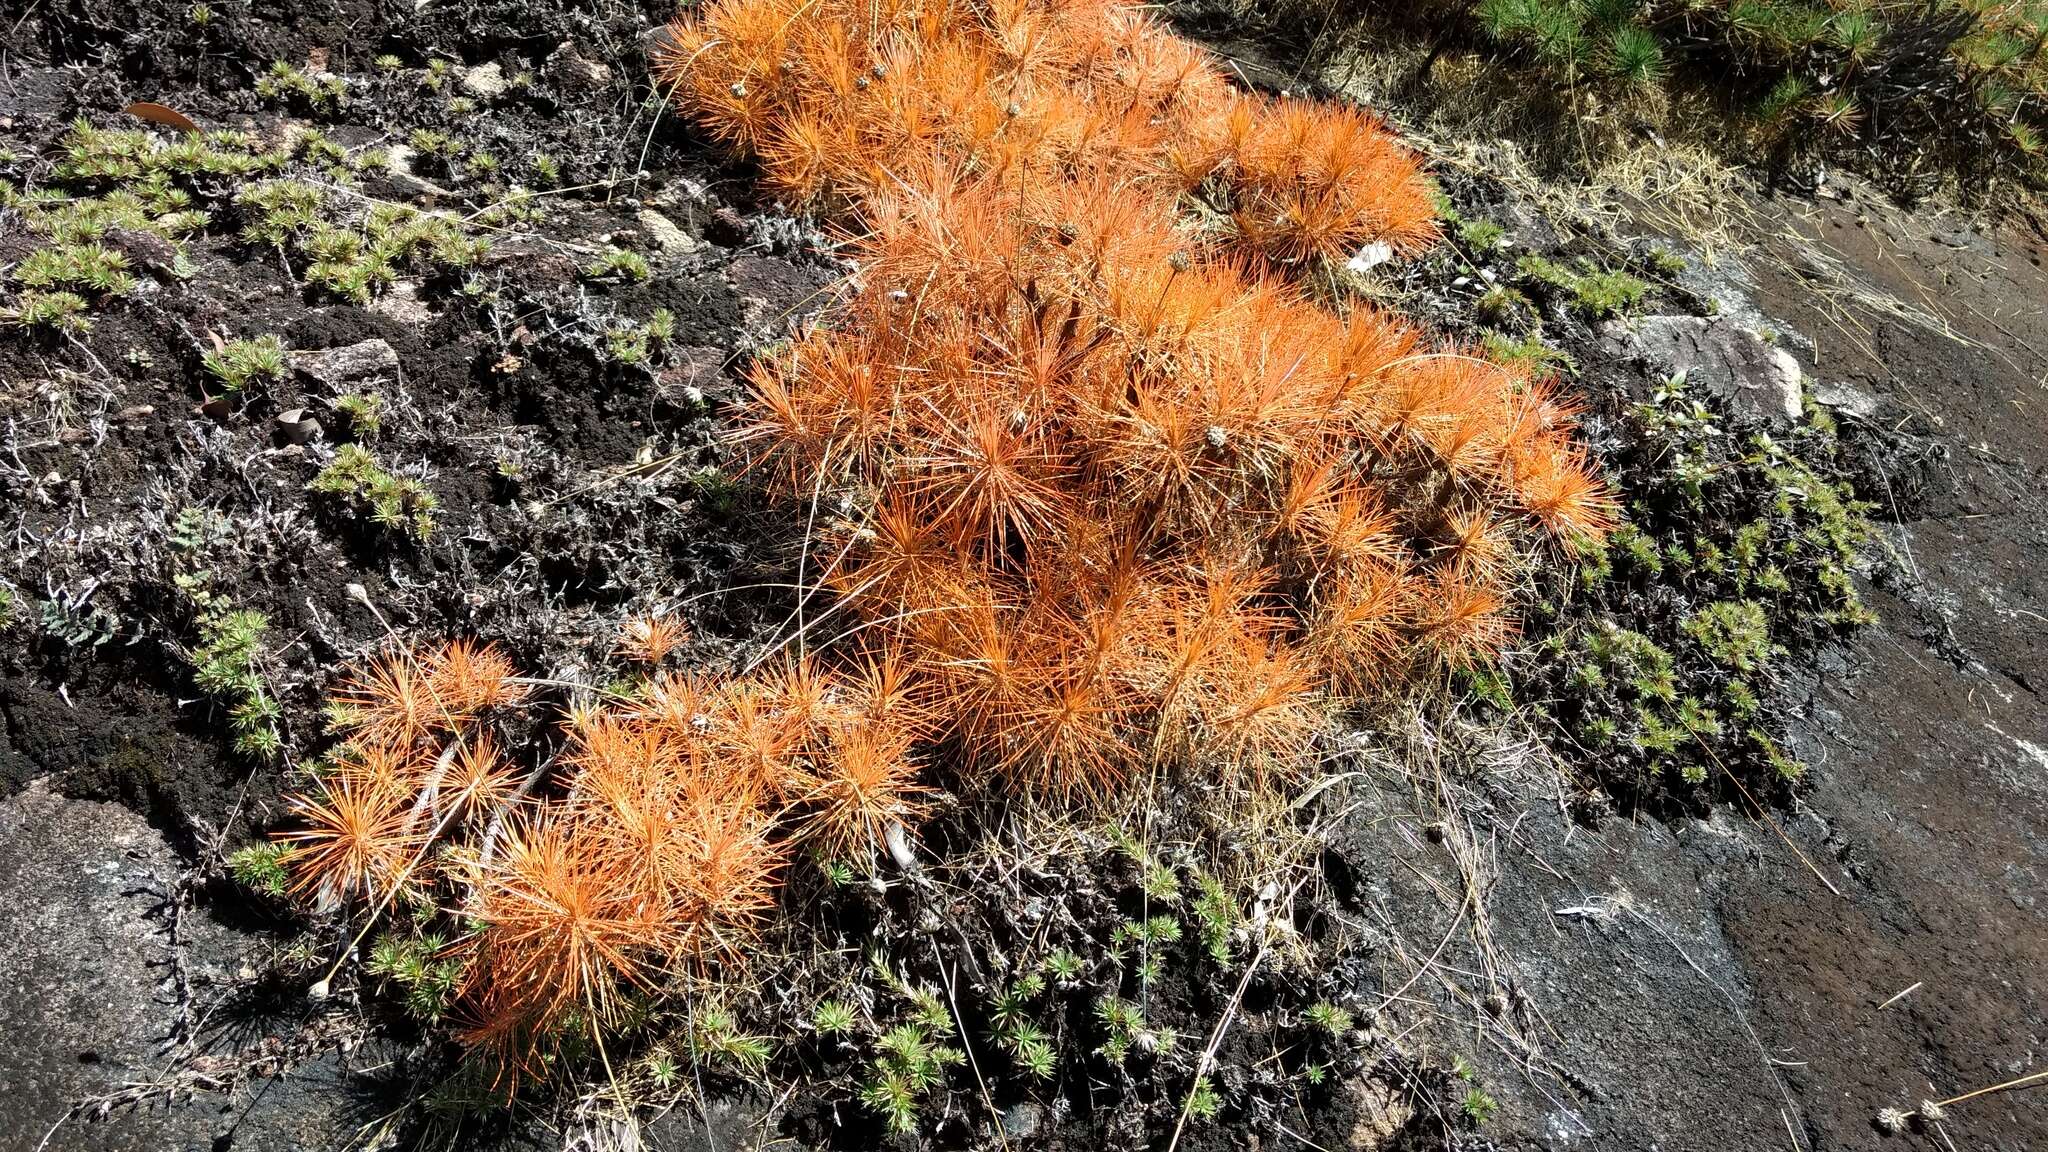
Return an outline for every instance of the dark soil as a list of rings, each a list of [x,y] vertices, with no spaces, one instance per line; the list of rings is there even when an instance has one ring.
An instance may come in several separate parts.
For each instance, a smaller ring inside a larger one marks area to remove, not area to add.
[[[646,101],[643,46],[664,4],[216,3],[202,25],[183,6],[64,0],[33,6],[0,36],[0,148],[46,154],[76,116],[114,127],[133,99],[268,135],[306,119],[347,146],[404,142],[418,128],[459,134],[529,183],[536,153],[557,161],[559,194],[462,276],[421,276],[363,307],[307,291],[277,257],[218,228],[189,246],[194,270],[101,310],[81,346],[0,334],[0,520],[12,531],[0,576],[18,595],[0,650],[0,861],[10,915],[0,1014],[11,1036],[0,1144],[30,1148],[82,1098],[106,1098],[110,1123],[62,1125],[47,1147],[337,1147],[448,1069],[448,1055],[358,988],[317,1011],[299,994],[334,942],[221,878],[222,854],[274,825],[290,771],[319,747],[321,699],[335,670],[397,630],[490,638],[548,676],[596,680],[623,617],[659,607],[687,616],[699,662],[729,659],[785,614],[780,593],[723,588],[786,580],[788,532],[733,487],[716,413],[749,355],[825,304],[838,272],[813,231],[748,198],[746,176]],[[1462,718],[1423,721],[1493,771],[1406,774],[1435,756],[1400,738],[1364,740],[1359,776],[1315,806],[1344,816],[1298,909],[1303,955],[1261,970],[1219,1052],[1223,1120],[1191,1128],[1182,1148],[1256,1147],[1284,1127],[1304,1146],[1734,1148],[1875,1146],[1874,1116],[2034,1071],[2048,1022],[2048,908],[2038,903],[2048,818],[2047,591],[2047,283],[2040,241],[1847,201],[1772,205],[1840,264],[1789,247],[1744,258],[1759,306],[1793,336],[1815,382],[1854,385],[1877,401],[1865,416],[1838,415],[1845,462],[1898,553],[1868,597],[1883,620],[1842,646],[1811,646],[1773,704],[1813,772],[1766,813],[1730,796],[1588,824],[1598,801],[1519,747],[1504,754]],[[914,978],[992,988],[1025,945],[1097,940],[1144,907],[1135,868],[1098,839],[1062,863],[969,890],[912,883],[873,893],[795,880],[786,901],[805,925],[827,925],[857,971],[861,947],[886,947]],[[437,531],[414,544],[304,490],[347,433],[326,387],[295,377],[225,411],[199,408],[211,339],[267,333],[304,352],[385,340],[401,364],[373,450],[440,498]],[[1184,941],[1157,989],[1153,1021],[1183,1034],[1171,1077],[1143,1084],[1096,1058],[1067,1063],[1050,1093],[998,1074],[991,1100],[1019,1145],[1058,1148],[1161,1146],[1199,1049],[1236,985]],[[651,1146],[726,1148],[783,1136],[811,1146],[881,1147],[876,1121],[849,1100],[860,1061],[820,1045],[793,1049],[775,1067],[816,1087],[777,1102],[740,1076],[713,1074],[711,1137],[685,1104],[649,1126]],[[204,568],[212,594],[270,617],[263,671],[283,707],[284,764],[232,752],[223,711],[190,682],[196,612],[172,577]],[[1945,1129],[1958,1146],[2048,1146],[2038,1091],[1958,1104]],[[350,102],[320,114],[264,103],[253,88],[273,60],[351,77]],[[1620,413],[1644,383],[1574,329],[1580,384],[1597,411]],[[1458,195],[1517,215],[1523,249],[1563,258],[1613,249],[1567,238],[1475,180]],[[644,366],[606,353],[606,326],[672,311],[672,345]],[[431,189],[373,177],[373,196],[480,209],[492,195],[450,173]],[[1455,330],[1463,321],[1451,265],[1414,274],[1422,318]],[[648,257],[644,284],[594,283],[578,272],[608,245]],[[1857,279],[1947,322],[1963,340],[1842,294]],[[963,806],[925,831],[935,848],[968,848],[990,817]],[[1302,1009],[1327,998],[1360,1016],[1341,1044],[1301,1028]],[[452,112],[467,66],[531,81]],[[195,553],[176,544],[179,513],[196,507],[229,526]],[[525,1112],[485,1128],[511,1144],[568,1140]],[[125,1098],[115,1086],[157,1075],[175,1055],[204,1076]],[[1049,1013],[1077,1045],[1097,1027],[1077,993]],[[325,425],[310,444],[281,441],[274,417],[299,407]],[[927,1127],[932,1146],[968,1146],[971,1119],[950,1113]],[[1650,296],[1657,310],[1697,311],[1702,301],[1673,283]],[[403,1127],[407,1139],[478,1140],[431,1125]],[[428,60],[452,63],[439,92],[422,85]],[[1330,1065],[1322,1087],[1301,1089],[1309,1061]]]
[[[169,524],[183,508],[212,509],[233,525],[227,541],[204,556],[216,595],[271,616],[286,729],[306,746],[327,672],[384,633],[349,587],[361,584],[393,627],[495,635],[532,662],[553,662],[604,637],[593,613],[724,586],[746,546],[747,526],[698,512],[698,470],[720,464],[709,412],[727,392],[726,360],[799,319],[832,274],[821,266],[742,255],[747,237],[701,240],[702,225],[726,206],[706,189],[720,178],[713,158],[669,119],[625,142],[645,16],[614,9],[604,20],[536,6],[444,9],[368,4],[248,11],[227,4],[203,27],[179,10],[92,4],[42,5],[12,27],[6,87],[23,98],[3,124],[10,147],[46,149],[75,116],[123,127],[120,106],[140,97],[172,105],[205,124],[276,132],[281,120],[252,97],[248,81],[272,59],[368,73],[368,54],[390,49],[471,63],[502,61],[540,69],[521,99],[482,119],[513,154],[558,154],[564,184],[604,179],[645,141],[656,176],[549,204],[544,230],[503,238],[476,271],[470,295],[436,282],[404,287],[367,308],[310,295],[270,255],[222,234],[190,245],[194,273],[104,311],[79,349],[23,338],[0,343],[0,408],[13,425],[16,472],[6,480],[17,540],[4,575],[27,596],[54,601],[89,584],[101,634],[86,646],[40,639],[6,654],[0,698],[10,733],[0,778],[10,790],[47,771],[80,796],[132,798],[173,835],[224,822],[245,783],[258,826],[280,775],[221,755],[218,718],[187,682],[178,653],[192,638],[189,607],[170,590]],[[336,429],[327,389],[293,378],[215,418],[199,411],[209,337],[263,334],[304,352],[384,339],[403,367],[383,397],[392,410],[373,446],[382,458],[422,473],[443,507],[433,540],[414,547],[304,493],[331,447],[282,443],[271,432],[275,413],[302,407]],[[643,320],[658,306],[675,314],[677,348],[725,350],[721,360],[683,373],[702,396],[688,399],[652,368],[604,363],[595,335],[612,316]],[[373,77],[364,94],[319,124],[337,139],[400,139],[414,126],[452,123],[441,98]],[[647,284],[579,285],[575,271],[603,243],[657,252],[642,215],[651,211],[684,231],[691,252],[661,259]],[[713,599],[701,623],[747,617]],[[112,368],[80,379],[63,374],[87,363]],[[620,476],[648,458],[665,464]]]

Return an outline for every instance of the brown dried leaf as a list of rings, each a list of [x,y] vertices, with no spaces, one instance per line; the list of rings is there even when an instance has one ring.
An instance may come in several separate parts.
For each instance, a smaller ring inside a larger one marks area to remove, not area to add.
[[[196,133],[200,129],[190,118],[170,107],[153,102],[137,101],[127,106],[124,111],[131,115],[186,133]]]

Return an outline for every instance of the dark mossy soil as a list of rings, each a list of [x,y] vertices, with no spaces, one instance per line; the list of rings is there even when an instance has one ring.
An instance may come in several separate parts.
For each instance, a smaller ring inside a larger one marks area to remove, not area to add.
[[[0,649],[0,828],[11,829],[0,907],[35,906],[0,933],[0,1019],[14,1038],[0,1146],[31,1148],[75,1103],[179,1065],[181,1094],[141,1093],[58,1127],[47,1148],[352,1147],[449,1068],[448,1054],[362,985],[318,1007],[299,994],[338,941],[226,881],[220,855],[276,822],[287,769],[231,753],[222,710],[190,683],[193,612],[170,576],[203,566],[213,593],[270,617],[264,665],[294,758],[318,749],[321,699],[335,669],[398,630],[492,638],[543,675],[598,680],[619,621],[635,610],[679,609],[697,632],[690,658],[714,663],[757,643],[788,607],[774,589],[719,590],[788,580],[788,525],[731,484],[716,412],[749,354],[828,301],[838,271],[813,231],[748,198],[748,176],[646,102],[643,47],[665,4],[217,2],[203,25],[182,5],[44,0],[0,30],[0,149],[42,155],[79,115],[115,127],[130,100],[160,101],[215,129],[309,121],[345,146],[403,142],[420,127],[462,136],[530,184],[536,152],[560,166],[538,222],[507,228],[479,267],[354,305],[308,292],[278,259],[218,226],[189,247],[194,268],[100,311],[82,347],[0,334],[0,576],[21,593]],[[1840,424],[1838,470],[1881,521],[1865,593],[1880,623],[1797,651],[1770,699],[1773,722],[1813,773],[1757,810],[1727,789],[1630,795],[1623,766],[1479,749],[1422,787],[1411,732],[1359,738],[1355,777],[1310,810],[1343,814],[1294,910],[1304,957],[1262,967],[1218,1053],[1222,1119],[1191,1126],[1179,1147],[1778,1147],[1871,1148],[1874,1114],[2034,1071],[2048,1026],[2048,906],[2036,900],[2048,858],[2047,569],[2048,285],[2041,240],[1852,201],[1764,203],[1842,262],[1817,273],[1806,249],[1764,249],[1701,279],[1653,280],[1648,311],[1701,313],[1714,292],[1754,299],[1817,382],[1856,385],[1878,405]],[[841,968],[793,965],[768,973],[759,1019],[795,1028],[815,996],[878,944],[915,979],[988,988],[1026,947],[1098,940],[1142,907],[1135,868],[1097,837],[1072,856],[967,885],[911,879],[876,892],[795,877],[785,899],[801,931],[849,950]],[[268,334],[302,351],[386,340],[400,360],[375,452],[424,481],[442,503],[432,538],[411,544],[305,492],[333,445],[281,440],[274,417],[296,407],[336,427],[329,391],[297,377],[224,412],[202,412],[200,356],[221,336]],[[1098,1059],[1068,1059],[1051,1090],[997,1072],[990,1100],[1017,1147],[1163,1147],[1196,1053],[1237,984],[1184,939],[1155,988],[1152,1020],[1183,1035],[1157,1083],[1126,1079]],[[708,1128],[685,1102],[648,1124],[649,1147],[883,1146],[874,1117],[848,1098],[863,1060],[806,1039],[780,1053],[769,1078],[812,1085],[786,1097],[712,1069]],[[1626,415],[1658,382],[1604,352],[1591,327],[1552,307],[1548,325],[1611,462],[1636,450]],[[1646,243],[1559,232],[1484,178],[1445,175],[1459,211],[1505,222],[1520,251],[1644,268]],[[454,1128],[410,1112],[393,1137],[443,1146],[598,1146],[565,1100]],[[2016,1149],[2048,1143],[2037,1093],[1958,1105],[1947,1129],[1957,1144]],[[1427,324],[1470,337],[1477,285],[1445,254],[1388,289]],[[253,86],[274,60],[348,75],[358,86],[338,113],[265,106]],[[1324,998],[1361,1012],[1324,1087],[1302,1090],[1303,1008]],[[673,311],[674,345],[651,369],[608,361],[603,328]],[[986,1109],[966,1078],[924,1132],[930,1147],[989,1146]],[[369,195],[472,210],[490,201],[477,181],[447,178],[434,188],[374,176]],[[60,1027],[40,1023],[79,964],[126,966]],[[933,854],[968,850],[997,818],[962,804],[924,830]],[[610,245],[644,253],[652,275],[642,284],[590,283],[578,270]],[[1946,320],[1963,339],[1841,294],[1857,278]],[[183,508],[213,509],[232,527],[193,557],[171,540]],[[475,64],[531,80],[498,96],[470,96],[459,78]],[[1602,605],[1645,621],[1686,607],[1669,589]],[[20,612],[50,602],[97,635],[70,643]],[[1093,1027],[1078,989],[1046,1013],[1077,1038]],[[1500,1110],[1476,1127],[1462,1102],[1482,1087]],[[1452,896],[1470,880],[1486,895],[1478,917]],[[452,63],[440,92],[419,82],[431,59]],[[1200,797],[1169,817],[1199,831]],[[1596,819],[1612,793],[1629,814]]]

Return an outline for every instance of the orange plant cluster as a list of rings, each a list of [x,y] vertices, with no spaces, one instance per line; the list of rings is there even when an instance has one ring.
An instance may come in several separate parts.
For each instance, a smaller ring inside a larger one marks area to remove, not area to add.
[[[982,187],[984,202],[1024,215],[1004,218],[1007,246],[1018,246],[1052,214],[1114,200],[1120,229],[1167,225],[1181,196],[1195,196],[1227,221],[1231,248],[1279,264],[1346,255],[1372,239],[1413,250],[1434,237],[1433,209],[1413,158],[1368,115],[1354,108],[1244,94],[1231,85],[1204,51],[1167,31],[1144,11],[1107,0],[875,0],[722,0],[674,24],[654,63],[661,85],[717,137],[759,161],[765,184],[797,205],[865,216],[877,227],[900,211],[932,216],[934,198]]]
[[[808,503],[807,572],[863,620],[821,657],[734,679],[658,672],[683,637],[671,621],[630,622],[620,649],[650,672],[633,693],[571,712],[559,755],[527,773],[501,755],[530,688],[494,651],[457,644],[396,653],[363,669],[335,695],[344,742],[302,798],[288,856],[297,891],[327,905],[450,897],[476,929],[458,941],[468,1039],[523,1067],[574,1019],[596,1028],[620,1016],[621,994],[742,944],[770,904],[778,865],[798,842],[840,857],[863,854],[921,813],[920,756],[943,755],[963,788],[1066,796],[1107,793],[1140,770],[1201,766],[1251,775],[1298,762],[1332,698],[1382,693],[1425,669],[1489,658],[1513,632],[1509,587],[1540,542],[1603,532],[1612,503],[1573,437],[1573,411],[1543,382],[1456,350],[1431,350],[1397,321],[1360,305],[1340,314],[1307,287],[1364,243],[1416,250],[1433,235],[1426,185],[1412,157],[1362,112],[1237,92],[1207,57],[1136,10],[1097,0],[721,0],[673,28],[659,71],[683,107],[759,165],[778,193],[857,228],[858,277],[828,323],[755,367],[735,435],[784,492]]]
[[[1205,55],[1138,10],[1102,0],[723,0],[675,27],[658,69],[683,106],[716,135],[757,158],[768,183],[793,199],[840,211],[855,227],[856,284],[828,323],[754,371],[741,434],[788,493],[848,512],[829,525],[830,583],[908,652],[924,698],[972,775],[1062,794],[1110,789],[1137,768],[1192,757],[1254,768],[1293,757],[1311,734],[1329,687],[1358,696],[1400,683],[1425,665],[1486,659],[1513,633],[1508,587],[1535,538],[1601,533],[1612,504],[1573,437],[1572,411],[1544,382],[1456,350],[1431,351],[1397,321],[1361,306],[1341,315],[1318,304],[1303,283],[1365,242],[1412,250],[1433,234],[1426,185],[1410,155],[1359,110],[1238,93]]]
[[[929,721],[902,689],[902,669],[883,658],[831,677],[798,660],[769,676],[717,681],[654,671],[632,695],[571,712],[565,725],[560,782],[528,795],[523,769],[505,756],[507,723],[521,720],[530,689],[499,651],[459,643],[389,653],[358,671],[333,694],[335,725],[345,737],[293,805],[299,825],[285,836],[294,892],[322,907],[447,900],[479,927],[450,948],[461,965],[465,1040],[492,1053],[508,1073],[530,1067],[574,1018],[599,1027],[618,1019],[621,992],[656,988],[664,972],[740,949],[772,905],[775,877],[791,844],[809,842],[831,857],[849,856],[918,813],[913,746],[928,735]],[[678,637],[668,621],[639,621],[629,627],[621,649],[654,667]]]

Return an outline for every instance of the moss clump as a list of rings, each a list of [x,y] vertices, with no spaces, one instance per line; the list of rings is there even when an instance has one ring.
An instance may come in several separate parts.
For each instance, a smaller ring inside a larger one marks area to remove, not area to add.
[[[1483,258],[1493,252],[1505,237],[1505,227],[1496,222],[1483,220],[1460,220],[1455,229],[1460,242],[1475,257]]]
[[[381,433],[384,405],[382,397],[373,393],[348,393],[333,400],[333,408],[346,424],[347,433],[353,440],[362,441],[375,439]]]
[[[650,266],[644,257],[632,251],[613,248],[606,250],[593,259],[583,270],[584,277],[595,280],[617,279],[629,282],[643,282],[651,275]]]
[[[1596,754],[1591,760],[1620,793],[1652,799],[1705,786],[1726,770],[1745,782],[1773,784],[1796,780],[1803,769],[1782,751],[1783,723],[1767,705],[1785,655],[1826,641],[1872,618],[1859,597],[1854,575],[1870,535],[1867,508],[1844,480],[1832,428],[1809,422],[1782,436],[1737,425],[1674,382],[1632,412],[1638,435],[1610,462],[1627,495],[1630,521],[1581,556],[1575,602],[1541,641],[1522,681],[1526,698],[1552,717],[1568,742]]]
[[[1745,674],[1763,671],[1769,664],[1774,650],[1764,606],[1755,600],[1724,600],[1708,605],[1686,621],[1684,630],[1714,662],[1729,670]]]
[[[289,875],[284,864],[286,849],[284,845],[269,843],[257,843],[244,846],[228,856],[227,862],[230,873],[236,882],[249,890],[273,897],[284,897],[288,887]]]
[[[83,297],[68,291],[42,292],[24,292],[9,313],[13,322],[23,328],[72,335],[82,334],[90,329],[91,321],[87,314],[89,305]]]
[[[0,206],[13,210],[38,247],[24,255],[9,277],[18,294],[6,312],[15,324],[33,330],[75,335],[89,331],[92,310],[132,293],[139,276],[131,256],[106,241],[117,232],[143,234],[170,244],[171,257],[158,271],[181,276],[185,269],[181,240],[206,226],[211,217],[203,206],[225,180],[240,179],[282,162],[243,133],[195,133],[169,140],[145,131],[105,131],[81,119],[65,135],[43,181],[17,187],[0,181]]]
[[[145,130],[102,130],[81,119],[61,140],[46,178],[17,188],[0,180],[0,204],[18,214],[28,234],[39,241],[8,277],[19,294],[5,310],[15,325],[71,335],[89,330],[92,311],[132,292],[141,275],[186,276],[185,239],[211,228],[223,209],[234,207],[248,242],[278,247],[304,266],[310,284],[352,301],[364,304],[404,268],[428,272],[470,266],[486,248],[453,219],[396,205],[364,207],[324,186],[290,175],[307,171],[335,184],[382,160],[374,150],[351,152],[316,132],[301,132],[287,145],[271,147],[249,132],[206,132],[169,137]],[[138,233],[169,245],[169,257],[136,266],[133,243],[109,243],[116,233]]]
[[[309,491],[335,496],[366,510],[374,523],[384,528],[398,531],[417,542],[424,542],[432,535],[439,506],[438,498],[419,481],[391,473],[380,465],[373,453],[358,443],[342,444],[332,461],[307,485]]]
[[[314,76],[281,60],[272,63],[267,73],[256,80],[255,91],[260,99],[306,115],[330,114],[340,110],[347,103],[348,83],[343,77],[330,74]]]
[[[29,289],[70,289],[106,296],[127,295],[135,285],[128,257],[97,242],[59,244],[31,252],[13,271],[13,280]]]
[[[214,588],[214,573],[208,562],[215,550],[232,543],[236,526],[217,510],[186,506],[170,521],[166,530],[171,583],[191,610],[198,639],[185,653],[196,687],[229,708],[229,729],[235,751],[265,760],[276,755],[282,745],[278,725],[282,713],[262,677],[263,640],[270,621],[262,612],[235,608],[232,602]]]
[[[1526,328],[1534,310],[1532,303],[1524,293],[1514,287],[1496,284],[1487,289],[1474,304],[1474,311],[1480,322],[1494,329],[1507,330],[1520,330]]]
[[[329,189],[302,180],[280,179],[256,183],[238,193],[234,202],[243,215],[242,239],[252,244],[274,247],[307,262],[304,275],[309,285],[354,303],[365,304],[396,281],[403,269],[424,273],[448,273],[473,266],[489,249],[488,241],[468,235],[461,224],[451,218],[392,204],[374,204],[357,218],[350,208],[331,202]]]
[[[202,357],[202,365],[227,393],[239,393],[253,384],[282,382],[288,373],[286,351],[280,338],[274,335],[266,335],[251,339],[239,339],[225,342],[220,348]]]
[[[407,1011],[422,1022],[432,1023],[439,1021],[453,1004],[464,968],[460,961],[446,957],[449,941],[442,933],[397,930],[382,933],[372,946],[364,968],[369,974],[390,982],[401,991]]]
[[[1531,333],[1519,339],[1511,339],[1493,331],[1487,331],[1481,335],[1481,343],[1489,358],[1506,365],[1524,369],[1535,375],[1542,375],[1559,368],[1570,368],[1570,358],[1562,352],[1546,344],[1539,333]]]
[[[199,619],[199,644],[188,653],[198,688],[228,704],[233,747],[243,754],[266,759],[276,755],[282,743],[276,726],[282,712],[268,691],[257,667],[269,618],[254,610],[215,610]]]
[[[1517,261],[1517,274],[1525,284],[1549,298],[1561,298],[1588,322],[1629,314],[1637,310],[1648,290],[1647,282],[1624,272],[1603,268],[1581,257],[1575,269],[1535,255],[1527,255]]]

